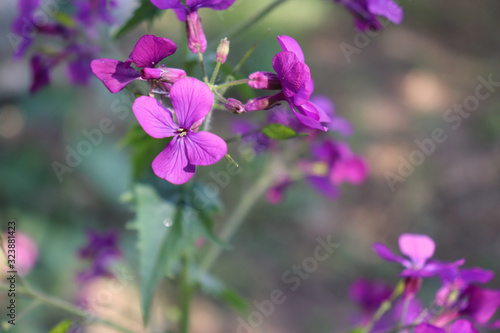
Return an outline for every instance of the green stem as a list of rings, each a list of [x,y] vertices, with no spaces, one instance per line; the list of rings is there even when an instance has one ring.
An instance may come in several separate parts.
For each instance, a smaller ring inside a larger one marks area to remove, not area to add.
[[[199,46],[197,46],[198,56],[200,64],[202,70],[203,78],[205,83],[208,84],[208,79],[205,65],[204,60],[203,53],[201,53]]]
[[[216,89],[228,88],[229,87],[241,85],[246,84],[248,83],[249,79],[242,79],[240,80],[232,81],[230,82],[215,86]]]
[[[259,179],[254,183],[252,187],[246,190],[244,196],[239,201],[236,207],[228,219],[226,224],[220,234],[220,239],[223,241],[228,242],[232,237],[236,231],[241,225],[250,211],[257,202],[265,193],[272,183],[274,179],[274,174],[272,171],[274,164],[272,163],[268,163]],[[213,245],[201,263],[199,269],[200,275],[202,275],[209,271],[215,261],[221,253],[222,249],[221,246]]]
[[[190,306],[193,292],[192,286],[190,281],[189,270],[189,261],[187,257],[183,257],[182,261],[181,284],[180,305],[181,309],[181,315],[179,331],[181,333],[189,333]]]
[[[210,81],[210,86],[213,86],[215,82],[217,76],[219,72],[220,68],[222,64],[220,61],[218,61],[215,68]]]
[[[370,321],[367,325],[363,327],[361,333],[369,333],[380,318],[391,309],[395,300],[400,296],[403,291],[404,287],[404,282],[400,281],[393,291],[390,298],[382,303],[373,316]]]
[[[84,319],[89,318],[93,318],[92,320],[97,323],[99,323],[115,329],[121,332],[126,333],[135,333],[115,323],[102,318],[100,318],[77,307],[72,304],[60,299],[50,296],[43,294],[32,289],[24,282],[24,287],[16,287],[16,294],[27,296],[33,298],[34,300],[64,311],[68,313]],[[5,284],[0,284],[0,289],[6,291],[10,289],[10,286]]]

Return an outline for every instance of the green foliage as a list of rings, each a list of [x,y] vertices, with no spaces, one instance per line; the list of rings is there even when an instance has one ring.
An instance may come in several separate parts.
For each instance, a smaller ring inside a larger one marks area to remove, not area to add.
[[[262,128],[261,132],[268,137],[275,140],[285,140],[289,139],[294,138],[301,135],[291,128],[281,124],[275,123],[267,125],[263,128]]]
[[[230,306],[238,312],[243,315],[247,314],[249,310],[249,306],[247,301],[235,291],[225,286],[221,281],[210,275],[206,274],[201,277],[199,282],[202,291],[211,296],[217,298]]]
[[[113,38],[119,38],[121,37],[134,28],[138,25],[145,21],[153,22],[151,21],[162,12],[161,10],[153,5],[149,0],[142,0],[140,5],[134,12],[132,16],[117,32]]]
[[[68,320],[65,320],[61,322],[53,328],[52,329],[49,333],[64,333],[68,332],[72,324],[72,321]]]
[[[141,301],[144,323],[147,324],[149,317],[151,304],[156,287],[163,277],[173,277],[182,256],[193,253],[195,249],[195,243],[200,237],[204,237],[224,247],[225,243],[218,239],[213,230],[214,222],[211,217],[212,213],[220,209],[220,205],[218,197],[205,196],[197,193],[208,193],[203,185],[197,184],[192,187],[175,187],[178,191],[175,202],[164,200],[151,186],[139,184],[135,186],[133,194],[136,216],[135,220],[131,222],[130,227],[138,231],[139,266],[141,279],[140,287],[141,291]]]
[[[132,153],[131,160],[133,176],[136,179],[142,175],[146,171],[151,168],[151,164],[154,159],[166,146],[170,142],[172,138],[160,139],[156,139],[149,136],[142,128],[139,124],[135,124],[121,141],[121,146],[130,148]]]

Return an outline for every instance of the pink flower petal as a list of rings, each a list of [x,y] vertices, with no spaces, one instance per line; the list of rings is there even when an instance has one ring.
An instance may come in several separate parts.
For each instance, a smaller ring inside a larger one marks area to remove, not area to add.
[[[298,61],[298,59],[294,53],[289,51],[284,51],[278,53],[273,59],[273,67],[275,71],[279,77],[282,85],[283,94],[289,98],[295,95],[301,88],[303,84],[304,72],[304,64]]]
[[[214,10],[224,10],[231,6],[235,1],[236,0],[186,0],[186,5],[191,8],[199,8],[203,7],[210,8]]]
[[[174,108],[178,123],[181,128],[188,129],[194,124],[206,116],[210,111],[212,107],[214,97],[213,94],[206,84],[194,78],[186,77],[176,82],[172,87],[170,94],[172,102]]]
[[[290,51],[294,53],[301,62],[305,62],[305,58],[302,50],[300,46],[296,40],[291,37],[284,35],[283,36],[279,36],[277,37],[280,45],[282,47],[283,51]]]
[[[194,165],[211,165],[216,163],[222,159],[227,153],[227,145],[225,141],[216,135],[208,132],[198,132],[194,133],[190,133],[185,137],[187,153],[190,163]]]
[[[180,0],[151,0],[152,4],[160,9],[164,10],[169,9],[173,9],[175,13],[180,21],[185,21],[186,19],[186,13],[187,9],[182,4]]]
[[[445,333],[447,332],[443,329],[430,324],[424,323],[422,323],[415,328],[415,333]]]
[[[162,138],[171,137],[178,133],[177,129],[179,128],[173,119],[171,112],[161,105],[155,98],[147,96],[142,96],[136,99],[132,107],[135,116],[141,126],[147,134],[154,138]]]
[[[381,16],[385,17],[392,22],[396,24],[402,23],[403,15],[403,11],[401,7],[395,2],[391,0],[368,0],[368,9],[372,14]]]
[[[413,234],[402,234],[399,238],[399,245],[401,253],[411,258],[417,269],[418,268],[423,268],[427,260],[433,256],[435,249],[435,244],[433,240],[429,237],[425,235]]]
[[[450,333],[477,333],[478,331],[473,325],[470,321],[464,319],[460,319],[456,321],[455,322],[450,329]]]
[[[385,245],[381,243],[375,243],[373,246],[373,250],[383,259],[387,261],[396,262],[401,263],[402,264],[405,260],[401,257],[394,255],[392,251]]]
[[[170,40],[166,38],[157,37],[153,35],[143,35],[137,42],[132,52],[130,57],[133,61],[137,67],[141,68],[148,67],[153,67],[159,63],[160,61],[169,56],[175,52],[177,48],[176,44]]]
[[[185,138],[176,136],[154,160],[152,166],[154,173],[159,177],[177,185],[183,184],[191,179],[195,172],[195,166],[189,163],[188,158],[186,153]]]
[[[123,89],[126,85],[135,80],[140,79],[140,73],[130,67],[130,63],[120,61],[113,59],[96,59],[91,62],[91,67],[92,71],[103,83],[111,93],[116,93]]]

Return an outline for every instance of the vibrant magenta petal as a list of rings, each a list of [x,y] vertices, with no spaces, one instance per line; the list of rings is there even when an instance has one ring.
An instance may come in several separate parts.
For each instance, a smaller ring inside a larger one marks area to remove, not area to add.
[[[231,6],[235,1],[236,0],[186,0],[186,5],[191,8],[200,8],[204,7],[206,8],[210,8],[214,10],[224,10]]]
[[[187,77],[176,82],[172,87],[170,94],[172,102],[179,126],[185,129],[190,129],[192,125],[204,118],[210,111],[212,107],[214,97],[213,94],[208,86],[195,78]]]
[[[207,42],[206,37],[204,33],[202,24],[201,19],[198,14],[196,10],[187,15],[186,22],[186,31],[187,35],[188,47],[192,53],[198,53],[198,48],[201,53],[203,53],[206,51],[207,46]]]
[[[415,328],[415,333],[445,333],[447,332],[443,329],[430,324],[424,323],[422,323]]]
[[[187,153],[190,163],[194,165],[211,165],[216,163],[222,159],[227,153],[227,145],[225,141],[216,135],[208,132],[198,132],[194,133],[188,133],[185,138]]]
[[[392,22],[396,24],[402,23],[403,16],[403,12],[401,7],[397,3],[392,0],[368,0],[368,9],[372,14],[385,17]]]
[[[344,159],[333,165],[330,176],[331,181],[335,184],[340,184],[344,182],[348,182],[354,185],[359,185],[365,181],[368,173],[368,165],[363,159],[358,157],[353,156],[346,159]]]
[[[403,264],[406,260],[401,257],[397,256],[385,245],[381,243],[375,243],[373,246],[373,250],[384,260],[393,262],[397,262]]]
[[[477,333],[478,331],[469,320],[460,319],[456,321],[455,322],[450,329],[450,333]]]
[[[147,96],[142,96],[136,99],[132,107],[135,116],[141,126],[147,134],[154,138],[162,138],[171,137],[178,134],[178,126],[174,121],[171,112],[161,105],[155,98]]]
[[[460,312],[464,315],[470,316],[476,322],[484,326],[493,316],[499,307],[500,305],[500,291],[481,288],[475,285],[471,285],[461,294],[461,298],[467,299],[467,306]]]
[[[292,108],[294,115],[299,122],[303,125],[309,128],[324,131],[328,129],[320,122],[320,116],[317,109],[310,103],[308,102],[300,106],[296,106],[296,111],[293,104],[294,103],[289,102],[291,108]]]
[[[289,51],[284,51],[278,53],[273,59],[273,67],[279,77],[281,82],[284,95],[289,98],[296,94],[301,88],[303,84],[304,73],[304,64],[300,62],[294,53]]]
[[[429,237],[425,235],[413,234],[402,234],[399,238],[399,245],[401,253],[409,257],[417,268],[423,268],[427,260],[433,256],[435,249],[435,244],[433,240]]]
[[[314,85],[311,76],[309,67],[305,64],[301,63],[303,75],[302,80],[303,80],[302,84],[300,88],[293,97],[294,104],[297,105],[301,105],[308,102],[314,90]]]
[[[130,57],[133,61],[137,67],[141,68],[148,67],[153,67],[159,63],[160,61],[169,56],[175,52],[177,48],[176,44],[170,40],[166,38],[157,37],[153,35],[143,35],[137,42],[132,52]]]
[[[489,270],[485,270],[481,268],[477,268],[464,269],[460,271],[460,276],[462,280],[466,283],[477,282],[482,283],[486,283],[490,281],[494,276],[493,272]]]
[[[339,193],[338,188],[329,181],[328,177],[313,176],[309,176],[306,178],[309,184],[317,191],[321,194],[328,198],[334,198],[338,197]]]
[[[195,166],[189,163],[186,151],[185,138],[176,136],[154,160],[152,166],[154,173],[159,177],[177,185],[183,184],[191,179],[195,172]]]
[[[130,67],[130,63],[126,62],[125,63],[114,59],[96,59],[91,62],[91,67],[93,72],[112,93],[116,93],[123,89],[126,85],[135,80],[140,78],[140,73]]]
[[[296,40],[291,37],[284,35],[282,36],[278,36],[277,38],[281,47],[282,47],[283,51],[290,51],[294,53],[296,55],[300,62],[305,62],[305,58],[302,49]]]

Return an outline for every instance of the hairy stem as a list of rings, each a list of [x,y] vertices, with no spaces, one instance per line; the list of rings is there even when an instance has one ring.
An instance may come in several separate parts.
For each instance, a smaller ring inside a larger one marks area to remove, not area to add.
[[[241,85],[246,84],[248,83],[249,79],[243,79],[239,80],[233,81],[226,83],[225,83],[215,86],[216,89],[228,88],[229,87]]]

